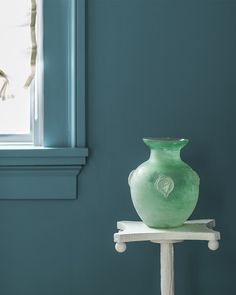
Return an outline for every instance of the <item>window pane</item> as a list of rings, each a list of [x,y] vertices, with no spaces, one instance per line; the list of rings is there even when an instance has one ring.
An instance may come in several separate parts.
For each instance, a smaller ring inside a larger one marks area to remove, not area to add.
[[[0,69],[8,76],[9,82],[7,94],[9,96],[13,95],[21,89],[23,88],[31,72],[31,63],[30,61],[32,44],[31,39],[31,29],[30,25],[31,21],[31,0],[0,0],[0,44],[1,42],[0,51]],[[2,84],[5,81],[1,81]]]
[[[30,134],[30,118],[31,114],[30,109],[31,109],[30,104],[31,99],[30,98],[30,88],[26,89],[23,89],[17,93],[17,95],[12,99],[3,100],[5,101],[0,100],[0,134]]]
[[[0,70],[6,75],[8,83],[6,89],[6,91],[2,92],[2,99],[0,99],[0,136],[3,135],[30,135],[32,132],[32,128],[34,111],[32,105],[35,94],[32,90],[33,86],[25,87],[29,78],[32,73],[32,68],[31,57],[33,44],[32,37],[32,17],[31,13],[34,6],[32,6],[34,2],[31,0],[0,0]],[[4,88],[4,82],[6,85],[6,78],[0,76],[0,90]],[[22,141],[25,141],[25,137],[22,137]],[[0,142],[2,141],[1,137]]]

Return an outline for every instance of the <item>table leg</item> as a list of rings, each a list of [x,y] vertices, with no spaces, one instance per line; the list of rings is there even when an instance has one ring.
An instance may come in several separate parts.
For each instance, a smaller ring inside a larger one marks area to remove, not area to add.
[[[160,271],[161,275],[161,295],[174,295],[174,254],[173,243],[169,243],[163,242],[164,243],[160,243],[160,261],[161,267]]]

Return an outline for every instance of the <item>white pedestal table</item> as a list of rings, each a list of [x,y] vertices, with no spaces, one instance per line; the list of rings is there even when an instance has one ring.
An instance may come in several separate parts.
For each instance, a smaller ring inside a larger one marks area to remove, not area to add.
[[[117,224],[118,233],[114,234],[115,249],[122,254],[126,249],[126,243],[130,242],[145,241],[149,241],[160,244],[161,289],[161,295],[174,295],[174,249],[173,244],[177,242],[182,242],[186,240],[199,240],[208,241],[208,246],[210,250],[217,250],[219,246],[220,233],[214,230],[215,222],[213,219],[207,219],[203,220],[194,220],[186,221],[183,226],[177,228],[167,229],[158,229],[150,228],[140,221],[119,221]]]

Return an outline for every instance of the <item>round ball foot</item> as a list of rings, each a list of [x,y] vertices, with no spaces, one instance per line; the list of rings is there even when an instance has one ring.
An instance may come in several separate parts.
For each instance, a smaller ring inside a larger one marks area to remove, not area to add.
[[[208,247],[210,250],[214,250],[213,251],[218,249],[219,247],[219,242],[216,240],[211,240],[213,241],[209,241],[208,243]]]
[[[127,247],[125,243],[116,243],[115,246],[116,251],[120,253],[121,253],[125,252]]]

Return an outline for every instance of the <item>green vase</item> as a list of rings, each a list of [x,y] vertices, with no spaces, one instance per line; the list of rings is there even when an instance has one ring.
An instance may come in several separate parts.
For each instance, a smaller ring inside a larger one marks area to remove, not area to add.
[[[188,143],[188,139],[156,138],[144,138],[144,143],[151,149],[150,158],[130,173],[128,181],[130,188],[132,200],[135,208],[139,216],[147,226],[158,228],[168,228],[181,226],[191,215],[197,203],[199,191],[199,177],[195,171],[180,159],[180,150]]]

